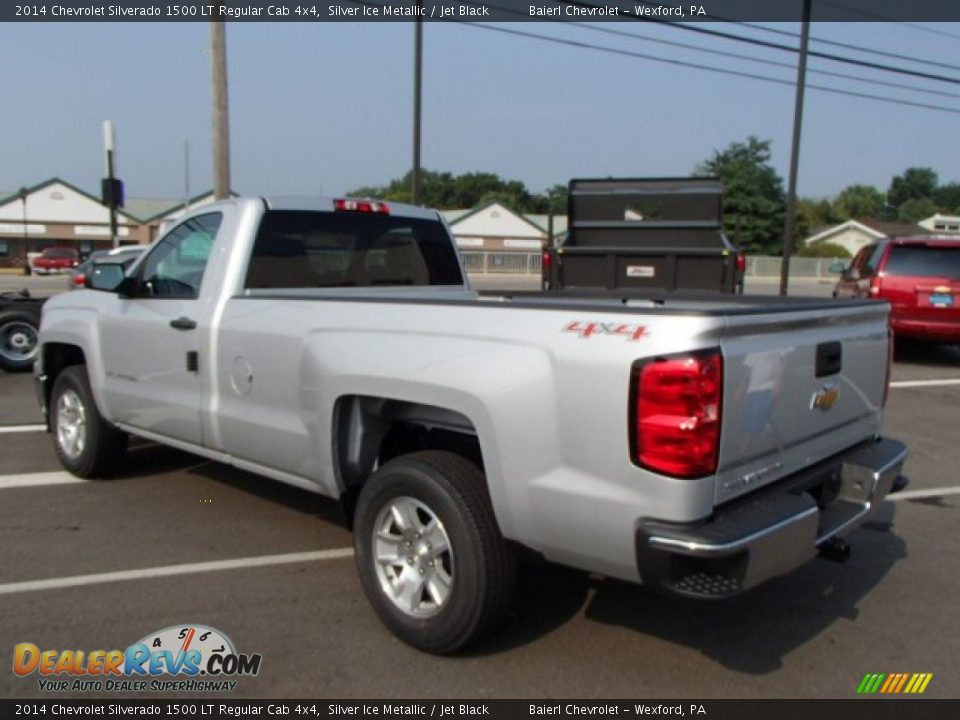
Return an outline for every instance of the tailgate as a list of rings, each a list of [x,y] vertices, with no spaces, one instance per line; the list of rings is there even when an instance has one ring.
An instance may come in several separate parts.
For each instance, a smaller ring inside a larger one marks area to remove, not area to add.
[[[888,304],[879,302],[829,305],[829,315],[823,310],[728,315],[722,343],[725,371],[721,441],[715,498],[718,504],[799,471],[878,433],[888,373]]]

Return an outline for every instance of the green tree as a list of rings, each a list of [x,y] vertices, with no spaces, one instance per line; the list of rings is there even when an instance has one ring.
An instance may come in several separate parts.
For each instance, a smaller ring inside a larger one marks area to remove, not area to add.
[[[849,186],[839,193],[832,203],[836,215],[844,220],[851,219],[880,218],[886,201],[885,195],[879,190],[873,186],[858,184]]]
[[[934,192],[933,199],[941,212],[948,214],[956,214],[960,213],[960,183],[955,182],[939,186]]]
[[[938,174],[931,168],[909,168],[902,174],[893,178],[887,194],[887,202],[895,208],[899,209],[902,204],[913,199],[932,198],[938,184]]]
[[[782,180],[770,164],[770,141],[762,141],[751,135],[745,143],[731,143],[724,151],[714,151],[713,156],[697,166],[697,174],[720,177],[724,184],[724,227],[727,235],[750,253],[774,254],[782,251],[782,238],[786,208]]]
[[[422,203],[426,206],[442,209],[453,209],[470,208],[496,201],[517,212],[526,213],[566,212],[566,186],[556,185],[547,190],[545,196],[533,195],[521,181],[503,179],[495,173],[473,172],[454,176],[450,173],[421,170]],[[385,186],[363,186],[349,192],[350,196],[371,197],[398,202],[411,202],[412,175],[410,171],[402,177],[393,179]]]
[[[914,223],[936,214],[938,208],[932,199],[926,197],[922,198],[913,198],[905,201],[899,206],[897,219],[900,221]]]

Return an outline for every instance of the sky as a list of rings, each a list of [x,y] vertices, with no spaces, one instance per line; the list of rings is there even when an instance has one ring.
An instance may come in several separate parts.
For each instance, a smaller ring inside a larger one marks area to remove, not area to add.
[[[530,23],[496,26],[789,81],[781,85],[513,35],[469,25],[429,23],[424,27],[423,167],[454,173],[484,171],[523,181],[533,193],[578,176],[685,176],[715,151],[752,135],[772,141],[772,162],[786,184],[793,124],[795,68],[771,66],[770,61],[795,65],[796,55],[642,23],[598,24],[600,28],[761,58],[759,64],[597,31],[585,25]],[[180,198],[201,192],[212,188],[211,78],[208,23],[0,23],[3,110],[0,114],[0,192],[12,192],[56,176],[96,195],[103,172],[102,122],[113,120],[117,139],[117,175],[125,181],[127,197]],[[384,184],[410,169],[412,153],[413,24],[395,23],[230,23],[227,30],[232,186],[240,194],[342,194],[358,186]],[[853,182],[887,188],[893,176],[912,166],[933,167],[942,182],[960,182],[960,85],[906,77],[810,58],[810,70],[829,70],[946,93],[935,95],[810,74],[808,83],[952,108],[952,113],[807,90],[797,188],[804,197],[831,197]],[[909,67],[960,79],[960,24],[812,23],[811,36],[952,65],[958,69],[916,65]],[[738,25],[710,25],[725,31],[795,45],[798,40]],[[814,43],[811,48],[901,67],[905,62]],[[772,28],[797,33],[800,24],[778,24]],[[185,172],[184,144],[189,144],[189,172]]]

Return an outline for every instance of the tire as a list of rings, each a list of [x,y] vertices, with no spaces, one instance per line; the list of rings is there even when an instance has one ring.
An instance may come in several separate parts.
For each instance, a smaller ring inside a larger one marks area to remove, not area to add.
[[[97,408],[90,389],[85,365],[74,365],[65,369],[56,377],[49,404],[51,428],[57,455],[63,467],[76,476],[84,478],[99,478],[120,463],[126,447],[126,434],[113,427],[102,418]]]
[[[359,496],[354,523],[355,556],[365,593],[381,620],[401,640],[419,649],[436,654],[448,654],[482,638],[500,624],[511,607],[517,575],[515,554],[500,534],[481,471],[468,460],[447,451],[425,451],[402,456],[383,465],[367,481]]]
[[[38,336],[37,319],[32,315],[21,312],[7,312],[0,315],[0,367],[8,371],[23,371],[31,368],[38,352]]]

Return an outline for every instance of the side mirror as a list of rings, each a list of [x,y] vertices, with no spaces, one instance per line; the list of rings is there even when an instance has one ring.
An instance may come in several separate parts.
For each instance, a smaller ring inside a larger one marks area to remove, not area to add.
[[[847,269],[847,265],[842,261],[838,260],[831,263],[828,268],[829,272],[835,274],[841,274],[845,273]]]
[[[125,270],[123,265],[119,263],[101,263],[93,266],[86,277],[85,286],[91,289],[110,292],[116,292],[125,278]]]

